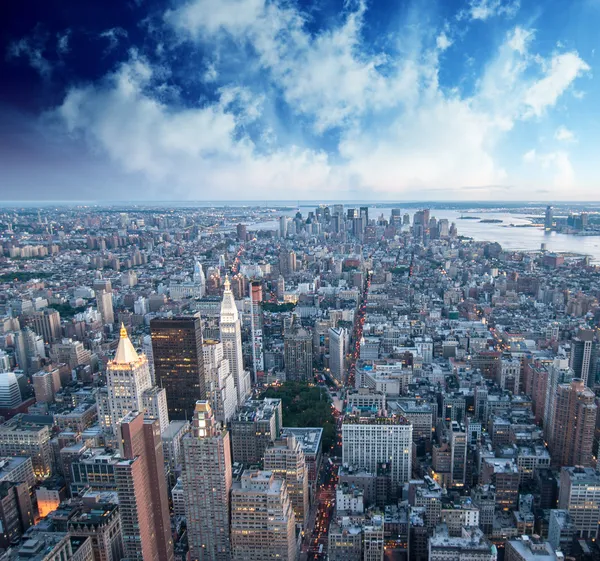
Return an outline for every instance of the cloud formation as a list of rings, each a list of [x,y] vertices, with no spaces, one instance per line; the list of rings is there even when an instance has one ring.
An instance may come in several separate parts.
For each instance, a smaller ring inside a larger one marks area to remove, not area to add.
[[[376,43],[366,41],[365,16],[369,7],[365,1],[349,2],[333,23],[315,30],[310,27],[310,17],[294,4],[283,0],[190,0],[161,14],[161,59],[160,64],[133,48],[119,67],[98,82],[70,88],[62,104],[52,114],[55,121],[129,172],[144,174],[150,182],[167,186],[183,197],[202,198],[213,192],[224,198],[244,198],[240,193],[266,198],[341,197],[367,189],[375,196],[394,197],[406,192],[454,192],[454,197],[472,197],[464,186],[485,190],[485,186],[515,184],[507,162],[499,154],[499,146],[517,124],[543,119],[578,79],[591,69],[575,50],[536,52],[534,29],[513,24],[493,51],[471,88],[447,87],[439,82],[444,62],[461,30],[464,19],[485,21],[495,16],[515,17],[520,3],[495,0],[472,0],[456,23],[409,30],[410,40],[389,37]],[[183,44],[193,55],[190,63],[207,93],[191,103],[164,92],[184,90],[175,79],[169,54]],[[575,172],[566,150],[540,153],[532,150],[523,161],[555,176],[554,186],[574,185]],[[102,34],[112,42],[125,35],[113,29]]]

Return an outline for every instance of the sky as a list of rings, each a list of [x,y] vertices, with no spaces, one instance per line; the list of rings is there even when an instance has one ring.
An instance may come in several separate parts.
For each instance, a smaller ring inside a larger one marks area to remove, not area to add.
[[[600,17],[600,0],[172,0],[24,0],[0,3],[0,200],[365,200],[422,201],[517,200],[600,200],[600,74],[597,70]]]

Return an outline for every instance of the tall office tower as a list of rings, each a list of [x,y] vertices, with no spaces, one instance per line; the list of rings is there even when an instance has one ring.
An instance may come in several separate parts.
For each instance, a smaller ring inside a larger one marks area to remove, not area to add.
[[[15,348],[18,367],[23,370],[24,374],[30,374],[41,369],[43,365],[46,354],[44,342],[41,336],[37,335],[34,331],[28,328],[25,328],[15,333]]]
[[[18,407],[23,401],[20,386],[15,373],[11,372],[0,373],[0,407],[3,408],[10,409]],[[34,381],[34,390],[35,388],[35,379]]]
[[[121,442],[123,459],[116,464],[114,468],[122,525],[125,556],[129,561],[174,561],[173,542],[171,535],[168,498],[164,465],[163,451],[158,420],[145,420],[141,412],[132,412],[122,420],[120,427]]]
[[[97,308],[101,316],[102,321],[104,325],[114,323],[114,316],[112,292],[101,290],[96,292]]]
[[[359,217],[359,212],[358,210],[353,208],[349,208],[348,210],[347,208],[347,218],[350,222],[351,221],[354,219]]]
[[[34,313],[31,319],[31,326],[36,333],[42,337],[45,343],[50,344],[60,340],[61,336],[61,331],[60,316],[59,312],[53,309],[48,309]]]
[[[281,275],[280,274],[277,280],[277,296],[278,300],[282,301],[284,300],[285,292],[285,280],[283,276]]]
[[[148,362],[144,354],[138,355],[129,338],[125,328],[122,324],[120,335],[120,339],[114,359],[107,364],[107,379],[108,401],[112,428],[116,437],[119,433],[119,425],[124,417],[133,411],[144,411],[142,397],[143,393],[151,387],[151,382]]]
[[[231,495],[231,534],[232,558],[236,560],[250,559],[254,561],[265,561],[278,558],[283,561],[296,561],[295,517],[285,481],[277,478],[271,471],[246,471],[242,475],[241,482],[233,484]]]
[[[572,521],[577,530],[579,537],[592,539],[596,539],[600,522],[600,474],[590,467],[563,467],[561,470],[558,509],[568,510]]]
[[[285,480],[294,511],[297,524],[305,527],[308,521],[309,509],[308,471],[302,446],[292,434],[275,441],[272,447],[266,449],[264,457],[264,469],[272,472]]]
[[[279,220],[279,234],[281,238],[285,238],[287,236],[288,232],[288,218],[285,216],[281,216]]]
[[[279,265],[280,273],[285,277],[289,276],[296,272],[297,268],[297,258],[296,253],[292,250],[283,250],[279,255]]]
[[[155,383],[155,379],[154,362],[152,344],[152,339],[150,335],[144,335],[142,343],[142,351],[146,356],[148,363],[151,379],[153,386]]]
[[[368,211],[368,207],[360,207],[360,217],[363,218],[365,226],[368,225],[369,216]]]
[[[575,379],[569,384],[560,384],[557,389],[555,407],[553,439],[550,443],[553,465],[558,467],[578,465],[583,466],[595,466],[593,455],[593,446],[597,409],[594,392],[585,386],[583,380]]]
[[[412,471],[412,438],[413,428],[411,423],[402,417],[396,416],[387,418],[381,417],[366,418],[355,416],[350,416],[345,419],[342,425],[342,451],[343,463],[358,469],[365,469],[371,473],[377,473],[378,464],[385,463],[391,463],[392,481],[395,485],[402,485],[410,479]]]
[[[214,414],[208,401],[197,401],[192,424],[192,431],[183,440],[184,471],[182,475],[187,527],[191,558],[194,561],[227,561],[231,560],[230,535],[230,493],[232,482],[232,469],[230,439],[228,431],[215,421]]]
[[[196,400],[206,398],[206,392],[204,375],[202,329],[200,316],[196,315],[177,317],[170,319],[152,319],[150,323],[154,361],[156,384],[166,390],[169,417],[174,420],[189,419],[193,416]]]
[[[241,335],[241,326],[237,308],[231,288],[229,279],[226,275],[224,286],[224,291],[220,314],[220,333],[223,346],[224,354],[230,365],[230,370],[233,376],[237,394],[237,401],[240,405],[245,402],[251,390],[250,377],[250,373],[244,369]]]
[[[240,223],[241,224],[238,224],[236,229],[237,235],[237,240],[240,242],[245,242],[247,239],[247,229],[246,225],[244,225]]]
[[[193,283],[201,287],[199,291],[200,297],[204,297],[206,286],[206,279],[202,265],[199,261],[195,261],[193,273]]]
[[[553,225],[553,207],[549,205],[546,208],[545,212],[544,225],[546,230],[551,230]]]
[[[346,330],[343,328],[329,328],[329,366],[332,377],[340,383],[344,383],[346,371],[345,366],[346,344],[347,339]]]
[[[144,413],[146,418],[158,420],[161,433],[169,427],[170,420],[168,414],[168,409],[166,393],[165,389],[157,386],[153,386],[142,393],[142,404]]]
[[[589,379],[590,372],[595,375],[595,362],[597,351],[594,339],[594,330],[580,329],[577,336],[571,342],[570,366],[573,370],[576,378],[580,378],[587,386],[595,384],[595,379]]]
[[[234,462],[238,462],[248,465],[255,464],[262,461],[265,451],[279,436],[282,425],[282,403],[280,398],[265,398],[261,400],[248,400],[241,407],[231,422],[232,453]]]
[[[264,377],[263,333],[262,288],[260,281],[252,281],[250,284],[251,325],[253,348],[253,357],[254,383],[256,383]]]
[[[290,328],[284,337],[284,358],[286,381],[308,381],[312,380],[313,374],[313,344],[312,335],[304,328],[300,324],[298,319],[294,317]]]
[[[554,417],[556,408],[555,404],[557,393],[557,388],[559,384],[570,383],[574,376],[573,370],[568,365],[568,360],[563,355],[555,358],[552,364],[548,367],[549,373],[548,380],[546,386],[546,392],[544,408],[544,434],[546,441],[551,443],[554,439],[554,434],[555,424]]]
[[[451,436],[450,440],[451,448],[451,480],[453,485],[464,485],[466,482],[467,447],[467,437],[466,433],[459,423],[453,421],[451,429]]]
[[[203,346],[206,388],[207,398],[214,412],[216,421],[227,424],[234,415],[238,405],[237,400],[237,394],[232,374],[231,375],[229,362],[224,356],[223,344],[215,340],[205,340]]]

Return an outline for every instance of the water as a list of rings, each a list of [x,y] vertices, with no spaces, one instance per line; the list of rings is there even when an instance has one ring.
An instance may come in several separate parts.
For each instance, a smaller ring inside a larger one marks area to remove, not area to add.
[[[490,212],[486,210],[474,209],[456,210],[431,208],[430,216],[440,219],[448,219],[450,223],[454,222],[458,230],[458,234],[472,238],[477,241],[489,241],[498,242],[504,250],[540,251],[542,243],[546,243],[546,249],[551,252],[571,253],[590,256],[592,262],[600,264],[600,236],[579,236],[546,231],[541,227],[516,227],[532,224],[525,214],[506,212]],[[401,208],[402,215],[409,212],[412,222],[412,216],[417,209],[415,207],[407,208],[396,206],[369,206],[369,219],[381,217],[389,220],[392,208]],[[273,230],[279,227],[278,221],[268,221],[252,225],[250,229]],[[463,216],[472,216],[484,219],[492,219],[501,220],[501,223],[483,223],[478,220],[460,219]],[[299,208],[305,218],[310,210],[314,210],[315,206],[301,204]],[[281,213],[289,216],[294,216],[297,210]],[[543,222],[543,216],[538,221]]]

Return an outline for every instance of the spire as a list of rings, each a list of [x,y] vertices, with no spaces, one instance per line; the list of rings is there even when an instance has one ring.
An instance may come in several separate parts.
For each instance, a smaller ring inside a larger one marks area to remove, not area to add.
[[[139,357],[128,336],[127,330],[122,322],[120,330],[120,338],[115,357],[113,362],[117,364],[130,364],[138,361]]]
[[[224,289],[223,298],[221,306],[221,321],[229,322],[230,323],[238,321],[238,313],[231,287],[228,275],[226,275],[224,283]]]

